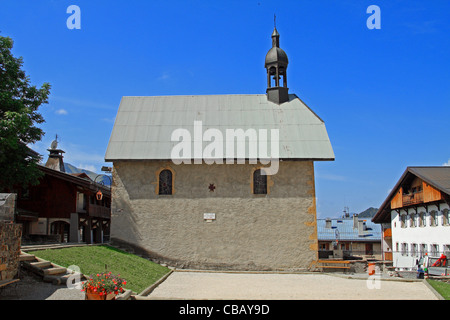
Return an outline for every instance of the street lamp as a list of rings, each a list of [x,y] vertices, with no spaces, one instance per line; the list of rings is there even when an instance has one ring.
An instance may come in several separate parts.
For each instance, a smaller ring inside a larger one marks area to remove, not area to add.
[[[98,188],[98,190],[96,194],[96,199],[99,201],[101,201],[103,197],[103,195],[100,188]],[[108,177],[108,178],[110,181],[110,185],[112,184],[111,177],[105,174],[98,174],[94,180],[94,184],[96,184],[97,182],[96,181],[98,177],[103,176]],[[100,184],[100,185],[104,185],[103,181],[97,183]]]

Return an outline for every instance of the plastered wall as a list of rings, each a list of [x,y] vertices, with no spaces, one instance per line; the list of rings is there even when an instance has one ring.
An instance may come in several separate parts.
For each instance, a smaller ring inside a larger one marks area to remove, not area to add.
[[[111,240],[117,244],[131,247],[169,265],[187,268],[257,270],[307,269],[317,257],[317,241],[314,166],[312,161],[281,161],[278,173],[268,177],[268,195],[256,195],[252,193],[252,173],[259,166],[250,164],[175,165],[170,161],[114,161]],[[173,195],[158,195],[158,173],[163,169],[170,169],[173,173]],[[212,183],[215,187],[212,192],[209,187]]]

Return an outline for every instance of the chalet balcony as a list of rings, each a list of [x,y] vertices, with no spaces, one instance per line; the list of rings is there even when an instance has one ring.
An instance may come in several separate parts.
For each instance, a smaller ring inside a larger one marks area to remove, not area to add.
[[[402,200],[403,206],[407,206],[416,204],[423,203],[423,192],[418,192],[410,194],[405,194],[402,196]]]
[[[89,204],[88,213],[89,217],[105,218],[109,219],[111,215],[111,208],[99,205],[91,204]]]
[[[392,238],[392,232],[391,228],[388,228],[384,230],[383,233],[383,238],[387,239]]]

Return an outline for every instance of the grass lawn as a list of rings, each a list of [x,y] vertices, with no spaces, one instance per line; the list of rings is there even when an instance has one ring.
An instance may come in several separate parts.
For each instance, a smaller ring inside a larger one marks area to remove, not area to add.
[[[140,257],[117,249],[109,246],[89,246],[55,249],[40,250],[27,252],[28,253],[49,261],[64,267],[75,265],[79,267],[81,272],[87,276],[106,271],[110,271],[114,274],[118,274],[127,281],[126,288],[138,293],[142,292],[146,288],[154,283],[164,275],[170,271],[170,269]]]
[[[435,280],[427,280],[430,285],[445,299],[448,300],[450,300],[450,284]]]

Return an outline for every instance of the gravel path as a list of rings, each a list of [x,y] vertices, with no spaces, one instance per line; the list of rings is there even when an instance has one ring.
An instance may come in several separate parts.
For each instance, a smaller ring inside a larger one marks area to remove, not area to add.
[[[202,300],[206,299],[217,300],[229,299],[234,300],[264,300],[268,299],[277,300],[332,300],[336,299],[349,300],[371,299],[392,300],[436,300],[437,298],[425,283],[421,282],[391,281],[368,281],[364,279],[349,279],[335,275],[315,274],[284,274],[262,273],[235,273],[175,271],[150,294],[146,299],[177,299]],[[55,285],[44,282],[34,275],[22,273],[21,280],[0,290],[0,300],[84,300],[84,295],[79,289],[69,289],[64,285]]]
[[[0,300],[84,300],[84,293],[76,289],[69,289],[64,285],[54,285],[50,283],[43,282],[42,279],[30,273],[21,270],[20,281],[0,289]]]
[[[297,300],[319,300],[323,299],[332,300],[338,299],[347,300],[376,299],[397,300],[412,300],[416,299],[427,300],[436,300],[437,298],[424,282],[412,282],[385,280],[377,282],[373,280],[359,279],[354,279],[322,274],[279,274],[223,273],[192,272],[174,272],[147,297],[153,299],[233,299],[244,300],[248,299]]]

